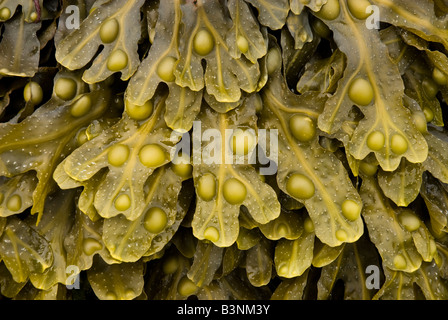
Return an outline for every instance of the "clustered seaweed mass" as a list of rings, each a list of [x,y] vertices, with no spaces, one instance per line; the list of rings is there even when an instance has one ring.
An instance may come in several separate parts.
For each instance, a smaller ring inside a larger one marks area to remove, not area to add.
[[[2,298],[33,299],[448,299],[448,135],[445,127],[448,92],[448,3],[444,0],[163,0],[38,0],[1,0],[0,5],[0,289]],[[194,124],[199,122],[201,130],[216,129],[223,135],[229,129],[245,129],[222,145],[229,143],[236,157],[246,161],[257,142],[252,132],[279,133],[258,148],[257,162],[207,163],[194,155],[210,152],[209,137],[189,150],[178,150],[179,142],[194,134]],[[275,174],[263,175],[262,170],[275,165]]]

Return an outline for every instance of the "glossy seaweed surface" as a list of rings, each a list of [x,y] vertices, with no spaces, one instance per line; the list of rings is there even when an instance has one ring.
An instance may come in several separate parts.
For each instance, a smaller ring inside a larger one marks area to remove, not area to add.
[[[448,2],[444,0],[95,0],[0,0],[0,299],[389,299],[448,299],[448,135],[446,130],[448,91]]]

